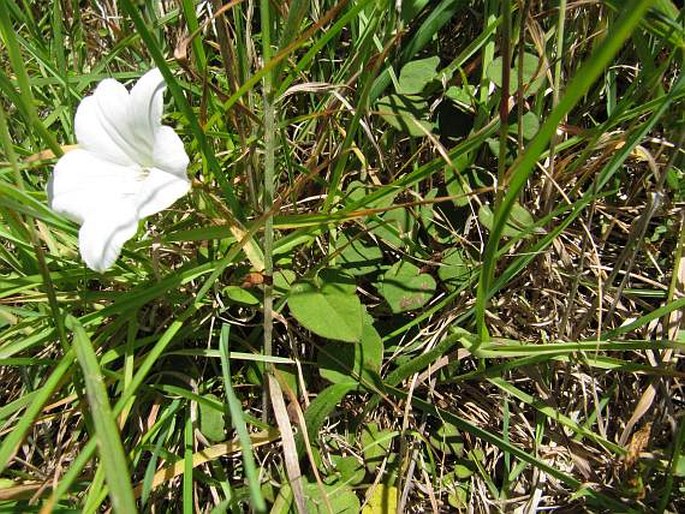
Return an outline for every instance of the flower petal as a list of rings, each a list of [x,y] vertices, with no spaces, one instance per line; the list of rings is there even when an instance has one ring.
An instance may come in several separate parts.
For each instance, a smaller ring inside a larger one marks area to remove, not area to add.
[[[185,150],[183,143],[180,138],[172,128],[167,126],[160,126],[155,133],[154,152],[153,157],[155,167],[175,175],[183,179],[187,179],[187,175],[186,171],[189,163],[189,158]]]
[[[138,211],[138,216],[141,218],[149,216],[167,208],[172,205],[175,201],[185,195],[190,190],[190,183],[187,178],[182,178],[174,174],[155,168],[151,168],[147,177],[142,183],[137,199]]]
[[[79,247],[82,259],[90,269],[102,273],[113,265],[119,256],[124,243],[134,236],[137,231],[138,221],[134,206],[129,202],[113,202],[108,205],[102,206],[98,212],[88,217],[79,232]]]
[[[76,149],[66,153],[57,163],[47,186],[48,200],[51,209],[78,223],[82,224],[91,216],[98,213],[104,204],[127,199],[130,204],[135,206],[135,198],[141,187],[141,171],[133,166],[124,166],[107,161],[88,151],[81,149]]]
[[[153,69],[144,75],[132,89],[130,94],[122,84],[113,79],[104,79],[97,87],[93,94],[83,99],[78,108],[75,119],[75,130],[77,139],[81,147],[114,162],[124,165],[138,164],[142,166],[153,166],[153,147],[156,130],[160,126],[163,107],[164,80],[159,70]]]
[[[128,120],[128,112],[129,94],[123,85],[113,79],[104,79],[97,87],[93,94],[83,99],[79,105],[75,118],[75,131],[77,140],[81,148],[95,153],[108,160],[123,165],[130,165],[140,160],[145,154],[145,145],[129,141],[130,130]]]
[[[152,159],[152,154],[155,143],[155,136],[158,129],[161,125],[161,119],[163,111],[163,94],[166,87],[163,76],[157,68],[153,68],[140,78],[130,91],[130,100],[128,104],[128,118],[132,136],[150,143],[148,159]],[[152,162],[147,161],[140,164],[152,166]]]

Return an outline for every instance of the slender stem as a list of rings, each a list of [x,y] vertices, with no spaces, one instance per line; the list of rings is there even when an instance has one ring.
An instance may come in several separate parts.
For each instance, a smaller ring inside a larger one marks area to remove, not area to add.
[[[511,68],[511,47],[510,42],[512,25],[511,0],[504,0],[501,5],[502,24],[500,28],[500,41],[502,64],[502,84],[499,111],[500,124],[499,141],[498,168],[494,212],[498,211],[497,207],[501,202],[505,185],[506,173],[507,140],[509,127],[508,119],[509,111]],[[484,341],[488,341],[489,335],[483,311],[483,317],[477,319],[479,337]]]
[[[270,356],[272,352],[273,322],[273,294],[271,279],[273,272],[273,216],[272,212],[274,192],[275,143],[274,136],[275,127],[273,97],[273,75],[271,71],[263,76],[264,139],[264,159],[263,210],[266,215],[264,226],[264,239],[263,243],[265,272],[266,278],[264,288],[264,309],[263,328],[264,346],[263,351],[266,356]],[[260,8],[262,35],[262,49],[264,65],[268,64],[271,58],[270,7],[268,0],[261,0]],[[269,403],[268,387],[265,387],[263,401],[263,418],[266,422]]]
[[[557,42],[555,55],[554,78],[552,97],[552,109],[556,108],[559,102],[561,90],[562,65],[562,61],[564,46],[566,10],[567,7],[566,0],[559,0],[559,8],[556,35]],[[555,164],[556,145],[560,137],[556,133],[552,138],[550,145],[549,160],[549,178],[545,184],[545,188],[542,196],[544,204],[544,212],[550,212],[552,204],[551,199],[552,195]]]
[[[507,147],[509,107],[511,72],[511,46],[510,42],[512,25],[511,0],[504,0],[502,3],[502,22],[500,34],[500,40],[502,63],[502,82],[501,95],[499,109],[500,125],[499,144],[498,167],[497,201],[499,201],[501,194],[503,183],[505,179]]]

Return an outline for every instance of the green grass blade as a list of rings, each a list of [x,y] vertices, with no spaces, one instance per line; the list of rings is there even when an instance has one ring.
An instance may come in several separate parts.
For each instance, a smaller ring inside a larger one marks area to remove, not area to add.
[[[240,402],[233,389],[231,375],[229,357],[229,337],[230,325],[223,323],[221,329],[219,345],[223,380],[226,398],[227,412],[235,429],[242,448],[242,454],[246,477],[250,494],[252,508],[258,512],[266,512],[266,504],[262,493],[259,478],[259,472],[255,463],[251,442]]]
[[[73,347],[83,374],[88,401],[98,443],[98,452],[100,456],[110,494],[114,511],[127,514],[137,512],[126,455],[124,449],[114,415],[110,406],[104,379],[89,337],[79,322],[74,317],[67,317],[67,326],[73,333]]]
[[[194,445],[193,424],[190,412],[186,412],[186,421],[184,427],[184,466],[182,486],[183,488],[183,514],[193,514],[194,507],[193,494],[193,463]]]
[[[465,420],[414,395],[410,397],[412,404],[423,412],[433,415],[476,437],[494,445],[500,449],[537,468],[567,485],[577,490],[582,489],[582,482],[562,471],[548,464],[539,458],[528,453],[499,436],[477,426]],[[604,508],[610,507],[617,512],[637,512],[628,507],[618,500],[587,488],[583,493],[593,500],[595,504]],[[394,388],[388,387],[387,392],[401,399],[407,399],[409,395],[404,391]]]

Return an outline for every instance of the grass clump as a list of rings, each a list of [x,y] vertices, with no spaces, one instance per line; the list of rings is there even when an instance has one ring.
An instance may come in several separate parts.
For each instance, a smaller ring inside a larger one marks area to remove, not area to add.
[[[0,506],[7,511],[226,512],[480,512],[549,509],[674,512],[683,510],[682,321],[683,178],[683,11],[673,2],[540,3],[503,1],[323,2],[53,2],[6,0],[0,14],[3,59],[0,65],[0,381]],[[47,208],[45,186],[57,158],[74,143],[74,115],[79,102],[105,77],[131,83],[155,66],[167,82],[165,122],[180,134],[190,158],[191,192],[168,209],[145,220],[114,266],[100,275],[83,266],[78,251],[78,227]]]

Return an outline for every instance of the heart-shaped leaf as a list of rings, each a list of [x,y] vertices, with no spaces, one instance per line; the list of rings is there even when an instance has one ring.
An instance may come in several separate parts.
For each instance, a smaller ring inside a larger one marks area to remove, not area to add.
[[[524,140],[531,140],[537,133],[539,129],[539,122],[535,113],[531,111],[527,111],[521,118],[522,136]],[[518,122],[516,121],[509,126],[509,133],[514,135],[518,134]]]
[[[367,313],[364,317],[362,336],[360,343],[354,345],[330,343],[320,350],[318,358],[319,370],[322,377],[333,383],[359,383],[360,379],[373,383],[373,374],[378,374],[382,362],[383,352],[383,344],[380,336],[372,324],[373,320]]]
[[[502,235],[506,237],[515,237],[519,235],[524,231],[528,229],[534,224],[534,220],[530,212],[518,203],[515,203],[512,207],[509,218],[502,231]],[[494,216],[489,206],[483,204],[479,210],[478,216],[481,223],[490,231],[494,225]]]
[[[418,94],[422,92],[426,85],[436,78],[437,74],[437,70],[440,60],[438,56],[434,56],[428,58],[412,61],[402,67],[396,90],[398,94],[409,95]]]
[[[347,272],[355,276],[368,274],[378,270],[382,262],[382,251],[378,246],[372,243],[368,243],[356,234],[351,234],[351,241],[345,234],[341,234],[337,242],[337,246],[341,251],[340,256],[341,267]]]
[[[438,276],[442,281],[454,286],[457,286],[467,281],[470,275],[470,267],[462,252],[458,249],[454,249],[445,255],[438,270]]]
[[[395,95],[393,94],[380,99],[377,105],[380,116],[389,124],[396,129],[400,131],[405,132],[414,137],[421,137],[432,131],[434,124],[428,121],[429,112],[427,102],[420,97]]]
[[[418,309],[427,303],[432,297],[435,291],[436,283],[432,276],[426,273],[421,273],[419,268],[408,262],[401,261],[393,265],[385,274],[380,291],[394,313],[398,313]]]
[[[305,485],[304,490],[306,501],[307,512],[314,514],[359,514],[361,506],[358,498],[352,489],[346,485],[337,484],[320,486],[319,484],[314,483]],[[327,500],[323,498],[322,494],[326,494]]]
[[[301,325],[322,337],[330,339],[348,342],[359,342],[362,335],[362,306],[356,294],[356,284],[353,278],[335,269],[322,270],[315,279],[299,281],[292,286],[288,298],[288,305],[292,314]]]
[[[544,80],[544,69],[539,71],[540,65],[540,60],[537,56],[527,53],[523,55],[522,64],[522,75],[524,91],[526,96],[531,95],[538,91]],[[488,78],[500,88],[502,87],[502,75],[503,61],[501,57],[497,57],[489,65],[486,72]],[[519,59],[515,59],[514,65],[511,70],[511,79],[510,90],[515,91],[519,90],[521,86],[518,82],[519,74]]]

